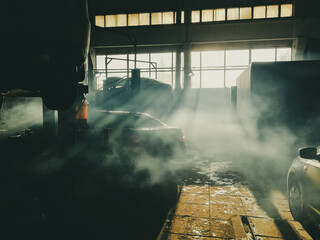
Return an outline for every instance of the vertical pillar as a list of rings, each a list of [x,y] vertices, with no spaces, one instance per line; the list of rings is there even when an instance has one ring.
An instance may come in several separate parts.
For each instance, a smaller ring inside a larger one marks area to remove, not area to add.
[[[186,27],[185,36],[184,55],[184,90],[187,90],[191,88],[191,72],[192,74],[191,67],[191,46],[189,36],[189,27],[191,23],[191,0],[188,0],[184,1],[184,13],[185,11],[184,18],[184,23]]]
[[[190,44],[186,44],[184,48],[184,89],[187,90],[191,88],[191,78],[192,74],[191,67],[191,49]]]
[[[43,102],[42,104],[43,108],[43,127],[44,133],[45,133],[47,137],[54,137],[55,135],[55,111],[47,108]]]
[[[64,110],[59,110],[58,113],[58,134],[60,142],[62,142],[63,146],[67,147],[70,145],[74,145],[76,142],[76,120],[75,118],[76,114],[75,110],[75,106],[74,105],[68,109]]]
[[[177,46],[176,55],[176,64],[175,81],[175,90],[176,92],[180,92],[181,90],[181,50],[180,45],[178,48]]]
[[[141,86],[140,69],[132,69],[131,86],[131,90],[136,93],[139,93],[140,91]]]

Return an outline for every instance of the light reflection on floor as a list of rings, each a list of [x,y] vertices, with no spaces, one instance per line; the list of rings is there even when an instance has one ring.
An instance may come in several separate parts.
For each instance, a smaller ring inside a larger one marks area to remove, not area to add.
[[[312,239],[299,222],[294,221],[291,215],[286,197],[279,191],[272,191],[262,199],[257,199],[248,187],[240,185],[218,185],[214,186],[206,185],[187,185],[183,186],[179,200],[172,218],[167,220],[158,239],[178,240],[183,239],[199,239],[203,240],[210,239],[289,239]],[[269,206],[266,211],[265,205]]]

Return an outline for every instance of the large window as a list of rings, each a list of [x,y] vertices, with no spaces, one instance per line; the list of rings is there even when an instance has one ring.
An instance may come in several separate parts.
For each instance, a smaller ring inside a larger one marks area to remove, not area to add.
[[[269,48],[267,49],[248,49],[234,50],[212,51],[197,51],[191,53],[191,62],[193,74],[191,88],[219,88],[235,86],[237,77],[246,69],[251,62],[262,62],[285,61],[291,61],[291,48]]]
[[[175,53],[170,52],[168,53],[155,53],[137,54],[137,58],[136,67],[141,71],[141,77],[146,77],[153,78],[157,79],[174,86],[175,68]],[[97,65],[97,88],[99,89],[103,87],[103,82],[106,78],[113,77],[126,77],[131,76],[131,69],[134,69],[134,54],[126,54],[124,55],[99,55],[96,57]],[[106,61],[107,63],[107,69],[106,66]]]
[[[291,61],[291,48],[269,48],[265,49],[252,49],[230,50],[208,51],[195,51],[191,53],[192,88],[219,88],[235,86],[237,77],[246,69],[251,62]],[[154,78],[175,86],[175,72],[176,54],[173,52],[165,53],[152,53],[138,54],[136,66],[141,72],[141,77],[147,77]],[[124,77],[131,76],[131,71],[134,67],[134,54],[125,54],[123,55],[99,55],[96,57],[97,65],[98,88],[101,88],[106,77]],[[181,79],[183,79],[183,52],[181,64],[182,69],[181,74]],[[106,57],[107,59],[107,74],[106,71]]]
[[[228,8],[206,9],[195,10],[191,11],[191,22],[193,23],[208,22],[242,20],[257,19],[274,18],[284,18],[293,16],[293,4],[274,4],[272,5],[262,5],[250,7],[236,7]],[[166,12],[152,12],[123,14],[109,15],[99,15],[95,16],[95,25],[101,27],[114,27],[137,26],[153,25],[176,24],[177,12],[173,11]],[[181,10],[181,23],[184,23],[185,13]]]

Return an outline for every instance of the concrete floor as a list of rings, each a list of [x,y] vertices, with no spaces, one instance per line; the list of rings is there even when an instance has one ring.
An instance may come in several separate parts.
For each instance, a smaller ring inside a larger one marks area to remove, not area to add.
[[[280,187],[268,186],[264,188],[251,181],[242,174],[240,165],[244,164],[240,162],[236,163],[232,161],[223,162],[215,161],[210,158],[195,157],[187,162],[180,163],[180,167],[185,169],[181,172],[187,172],[182,180],[184,183],[181,187],[180,195],[177,204],[168,216],[160,233],[157,240],[199,239],[203,240],[214,239],[260,239],[264,240],[275,239],[320,239],[319,231],[313,229],[309,229],[310,235],[301,224],[293,219],[288,206],[285,190]],[[179,165],[178,161],[174,164]]]

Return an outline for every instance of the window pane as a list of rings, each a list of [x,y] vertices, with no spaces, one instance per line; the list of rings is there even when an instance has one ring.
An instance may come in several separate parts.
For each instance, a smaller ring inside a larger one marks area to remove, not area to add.
[[[201,53],[202,59],[202,66],[204,67],[213,66],[217,67],[218,66],[224,66],[224,51],[205,51]]]
[[[277,5],[270,5],[268,6],[267,7],[267,18],[275,18],[279,17],[279,6]]]
[[[103,24],[105,23],[104,16],[95,16],[95,20],[96,26],[102,27],[106,26]]]
[[[103,55],[97,55],[96,58],[96,62],[97,60],[96,65],[96,69],[105,69],[105,57],[107,56]]]
[[[249,50],[230,50],[226,51],[226,66],[245,66],[249,64]]]
[[[174,22],[174,17],[173,12],[163,12],[163,24],[173,24]]]
[[[267,16],[265,15],[266,7],[264,6],[257,6],[255,7],[254,8],[254,19],[266,18],[265,17]]]
[[[227,70],[226,73],[226,87],[236,86],[236,80],[240,74],[244,71],[244,69],[242,70]]]
[[[277,61],[291,61],[291,48],[278,48],[277,51]]]
[[[200,52],[191,52],[191,65],[193,68],[196,67],[200,67]]]
[[[252,8],[250,7],[243,7],[245,8],[240,8],[240,19],[251,19],[252,17]]]
[[[191,78],[191,88],[200,88],[200,71],[193,71],[193,75],[194,74]]]
[[[106,15],[105,18],[105,26],[108,27],[115,27],[116,25],[116,16],[114,15]]]
[[[162,24],[162,13],[160,12],[156,12],[158,13],[151,13],[151,24],[153,25]]]
[[[140,74],[141,77],[145,77],[148,78],[149,77],[149,73],[145,71],[142,71]]]
[[[293,15],[292,12],[292,4],[282,4],[281,7],[281,17],[291,17]]]
[[[111,57],[112,58],[116,58],[117,59],[112,59],[112,61],[110,61],[107,67],[108,67],[108,71],[113,70],[114,73],[114,70],[119,71],[121,69],[127,69],[127,55],[107,55],[109,61]]]
[[[202,17],[201,21],[204,22],[212,22],[213,20],[213,9],[205,9],[207,10],[202,10]]]
[[[200,11],[198,10],[196,11],[192,11],[191,20],[192,23],[196,23],[200,22]]]
[[[164,82],[165,83],[172,85],[172,77],[171,72],[158,72],[157,75],[157,79],[158,79]]]
[[[181,11],[181,23],[184,23],[184,11]]]
[[[153,68],[149,63],[150,59],[149,61],[149,54],[137,54],[137,60],[143,61],[145,62],[137,62],[137,68],[142,69],[149,69],[150,66],[151,70]],[[132,64],[134,63],[133,61]],[[134,55],[133,56],[134,58]]]
[[[138,26],[139,24],[139,14],[128,14],[128,26]]]
[[[151,61],[157,63],[157,67],[160,68],[171,68],[172,66],[172,54],[170,53],[155,53],[151,54]]]
[[[228,8],[227,11],[227,20],[238,20],[239,18],[239,8]]]
[[[120,27],[125,26],[127,26],[127,15],[125,14],[117,14],[116,17],[116,22],[117,22],[116,26]]]
[[[224,21],[225,19],[225,9],[214,9],[214,21]]]
[[[98,90],[102,90],[103,86],[103,81],[106,80],[106,74],[104,73],[102,73],[98,75],[97,78],[97,88]]]
[[[251,54],[252,60],[252,62],[270,62],[275,61],[275,49],[253,49]]]
[[[149,13],[139,13],[139,25],[150,25],[150,17]]]
[[[204,71],[202,72],[202,76],[201,87],[204,88],[223,88],[224,86],[224,71],[222,70],[215,70],[211,71]]]

